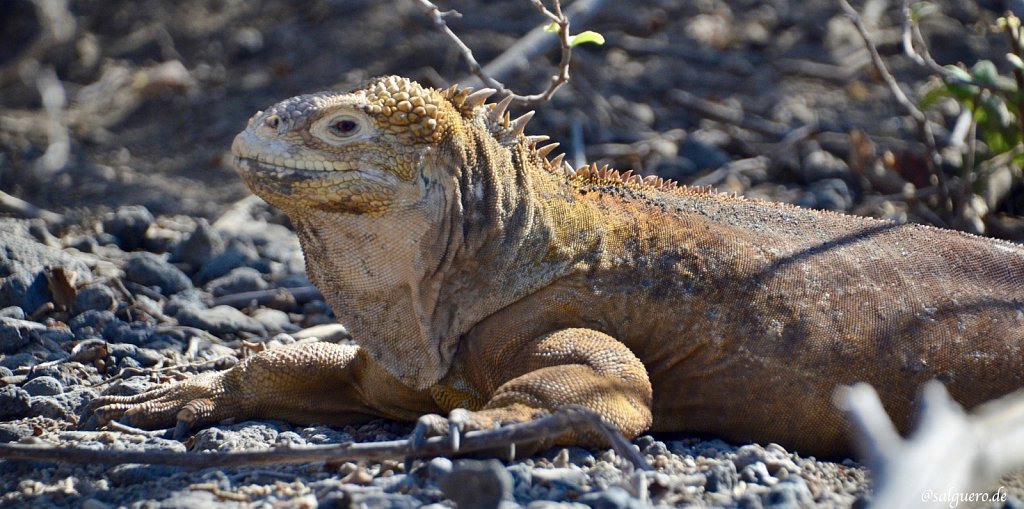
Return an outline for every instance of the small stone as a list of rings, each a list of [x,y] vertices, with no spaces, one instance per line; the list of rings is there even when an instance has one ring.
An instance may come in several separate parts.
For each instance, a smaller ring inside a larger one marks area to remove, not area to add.
[[[126,278],[130,281],[149,287],[158,287],[163,295],[171,295],[192,287],[192,283],[186,275],[179,269],[166,261],[162,257],[146,252],[137,252],[129,255],[125,268]]]
[[[118,320],[110,322],[103,328],[103,337],[112,343],[127,343],[133,345],[140,346],[146,344],[154,328],[143,322],[133,322],[129,323]]]
[[[53,377],[49,376],[40,376],[29,380],[21,388],[31,396],[50,396],[62,393],[64,389],[60,381]]]
[[[30,410],[31,414],[57,420],[68,420],[72,415],[71,411],[67,408],[58,400],[50,396],[38,396],[30,398]]]
[[[10,385],[0,387],[0,419],[10,419],[23,417],[30,409],[30,402],[31,398],[29,394],[21,388]]]
[[[588,493],[576,499],[579,502],[585,504],[593,509],[639,509],[648,507],[648,505],[633,497],[624,489],[618,486],[614,486],[602,491]]]
[[[110,343],[107,348],[110,355],[120,358],[130,358],[136,360],[140,365],[148,367],[158,363],[164,358],[161,354],[153,349],[140,347],[133,343],[121,342],[123,343]]]
[[[455,502],[457,507],[470,507],[486,509],[492,508],[497,509],[503,501],[512,499],[512,477],[498,460],[461,460],[455,463],[450,473],[441,477],[437,483],[448,498]]]
[[[80,313],[89,310],[108,310],[113,311],[116,307],[116,296],[113,290],[107,286],[102,284],[93,284],[80,289],[78,291],[73,304],[73,312]]]
[[[253,267],[261,260],[258,251],[250,244],[243,242],[237,241],[231,243],[229,247],[222,253],[212,259],[203,266],[196,275],[196,279],[201,283],[207,282],[225,275],[237,268],[242,267]]]
[[[185,241],[178,245],[173,257],[174,260],[183,262],[197,270],[225,252],[225,242],[221,235],[211,227],[206,219],[200,218],[192,233]]]
[[[26,313],[21,307],[17,306],[10,306],[0,310],[0,318],[11,318],[19,320],[23,320],[26,319]]]
[[[252,318],[256,320],[264,326],[268,332],[274,333],[281,332],[294,332],[299,330],[298,326],[292,323],[288,314],[280,310],[268,308],[258,308],[252,314]]]
[[[706,479],[705,490],[711,492],[716,492],[731,493],[739,480],[739,476],[735,464],[730,461],[722,461],[720,462],[714,462],[711,467],[706,473]]]
[[[7,354],[11,354],[16,353],[29,344],[32,340],[32,334],[45,331],[46,326],[40,323],[12,318],[0,318],[0,353]]]
[[[0,443],[4,443],[15,442],[33,435],[33,431],[31,427],[22,425],[18,425],[14,423],[0,422]]]
[[[216,297],[233,294],[262,290],[268,288],[268,284],[263,278],[262,274],[258,271],[250,267],[239,267],[232,270],[227,274],[211,281],[206,285],[206,289]]]
[[[121,322],[111,311],[105,310],[88,310],[71,319],[68,325],[77,339],[85,339],[100,336],[110,322]]]
[[[189,288],[170,297],[164,307],[163,312],[170,316],[176,316],[184,307],[193,307],[201,309],[209,308],[209,306],[205,299],[207,294],[198,288]]]
[[[453,464],[451,460],[445,457],[436,457],[431,459],[427,466],[429,475],[436,478],[449,474],[453,468]]]
[[[118,244],[124,251],[138,249],[144,245],[146,232],[153,223],[155,219],[148,209],[140,205],[120,206],[115,212],[107,214],[103,220],[103,228],[105,232],[114,235],[118,240]]]
[[[224,305],[220,305],[209,309],[201,309],[189,306],[181,308],[176,317],[181,325],[196,327],[210,332],[216,335],[223,334],[231,334],[239,332],[248,332],[258,335],[267,335],[267,330],[260,322],[232,307]]]
[[[776,509],[810,507],[815,505],[814,498],[804,479],[798,476],[791,476],[791,477],[775,485],[767,495],[762,500],[765,509]]]

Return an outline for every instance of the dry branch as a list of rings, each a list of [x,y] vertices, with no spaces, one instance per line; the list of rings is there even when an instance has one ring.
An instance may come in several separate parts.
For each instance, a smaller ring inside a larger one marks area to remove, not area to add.
[[[856,432],[862,459],[872,472],[875,494],[871,506],[880,508],[950,507],[950,500],[931,500],[929,494],[966,496],[986,493],[1001,476],[1024,467],[1024,391],[1019,391],[977,407],[972,413],[966,414],[961,406],[952,400],[941,383],[934,380],[925,386],[921,403],[921,416],[915,432],[906,441],[899,436],[874,389],[864,383],[838,389],[835,399],[837,406],[847,412]]]
[[[471,49],[447,26],[446,17],[460,15],[454,11],[441,11],[434,3],[427,0],[416,0],[420,7],[432,20],[435,26],[450,39],[459,49],[471,72],[475,76],[487,87],[493,88],[506,95],[510,95],[518,105],[533,106],[548,101],[560,87],[569,80],[569,66],[572,50],[569,31],[570,17],[584,17],[596,11],[603,4],[605,0],[578,0],[564,14],[559,0],[553,0],[553,9],[547,9],[540,0],[530,0],[534,7],[558,28],[556,41],[560,44],[561,56],[557,74],[552,76],[545,90],[531,95],[522,95],[514,93],[499,81],[498,77],[507,75],[517,68],[521,62],[528,61],[547,49],[553,40],[543,26],[534,29],[492,62],[485,67],[476,60]]]
[[[636,468],[644,470],[651,469],[642,454],[611,424],[592,411],[574,407],[562,409],[551,415],[529,422],[509,425],[492,430],[467,432],[462,437],[458,449],[453,448],[449,437],[431,437],[416,447],[408,440],[309,446],[300,448],[277,448],[259,451],[186,453],[161,450],[130,451],[105,449],[100,450],[77,447],[62,447],[34,444],[0,444],[0,459],[43,461],[79,464],[156,464],[189,467],[232,467],[305,463],[321,461],[339,462],[348,461],[375,461],[444,456],[507,448],[512,444],[538,442],[560,436],[569,430],[588,429],[603,437],[611,444],[614,451]]]
[[[921,137],[927,148],[927,153],[925,159],[929,173],[935,178],[940,200],[940,209],[943,216],[947,219],[953,215],[953,211],[948,184],[941,168],[941,160],[934,133],[926,116],[908,96],[890,72],[869,35],[866,26],[856,10],[851,6],[847,0],[838,0],[844,12],[854,25],[870,55],[873,66],[886,84],[896,101],[909,113],[916,123]]]

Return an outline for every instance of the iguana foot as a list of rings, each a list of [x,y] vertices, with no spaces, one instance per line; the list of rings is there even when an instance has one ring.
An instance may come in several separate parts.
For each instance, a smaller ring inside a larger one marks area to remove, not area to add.
[[[245,404],[242,393],[228,389],[227,371],[203,374],[178,383],[155,388],[139,394],[128,396],[102,396],[93,400],[89,407],[93,415],[86,423],[86,427],[100,427],[115,419],[127,425],[150,429],[168,427],[175,424],[174,439],[180,439],[193,427],[212,424],[241,414]]]
[[[473,411],[459,408],[452,410],[447,418],[436,414],[427,414],[420,417],[410,437],[410,442],[413,447],[420,447],[426,438],[433,436],[448,436],[453,450],[457,452],[460,448],[462,434],[471,431],[494,429],[504,425],[531,421],[549,414],[546,410],[528,407],[524,405],[511,405],[513,406]],[[516,444],[509,444],[513,452]]]

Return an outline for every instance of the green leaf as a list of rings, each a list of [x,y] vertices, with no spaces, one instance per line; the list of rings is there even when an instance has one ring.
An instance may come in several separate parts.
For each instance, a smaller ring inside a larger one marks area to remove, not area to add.
[[[934,3],[928,2],[916,2],[911,7],[911,16],[913,21],[917,21],[938,11],[940,9]]]
[[[599,45],[603,45],[605,41],[604,37],[599,33],[588,30],[570,37],[569,42],[570,46],[574,47],[580,44],[591,43]]]
[[[971,74],[976,82],[981,84],[990,85],[994,85],[998,77],[998,72],[994,63],[989,60],[980,60],[972,67]]]
[[[549,25],[545,26],[544,30],[547,32],[552,33],[558,33],[559,29],[559,25],[555,22],[551,22]]]
[[[930,109],[938,104],[944,99],[955,97],[948,85],[941,81],[934,80],[929,83],[919,102],[920,108],[924,110]]]

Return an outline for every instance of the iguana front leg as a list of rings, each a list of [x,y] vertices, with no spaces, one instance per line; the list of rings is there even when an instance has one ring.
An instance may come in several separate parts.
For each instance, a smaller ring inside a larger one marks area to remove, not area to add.
[[[241,420],[253,418],[279,419],[300,424],[352,424],[381,417],[411,421],[424,412],[437,411],[429,394],[405,388],[370,359],[359,347],[324,343],[309,343],[270,349],[248,358],[229,370],[200,375],[184,381],[131,396],[102,396],[91,404],[99,425],[117,419],[131,425],[147,428],[169,427],[177,423],[176,436],[190,428],[213,424],[231,418]]]
[[[592,410],[617,426],[626,437],[632,438],[649,428],[652,422],[652,388],[644,365],[625,345],[606,334],[592,329],[567,328],[524,341],[511,340],[505,345],[498,344],[493,348],[470,348],[453,368],[453,372],[433,391],[440,405],[451,412],[448,418],[430,414],[421,418],[414,433],[414,440],[425,436],[491,428],[498,425],[532,420],[564,407],[577,406]],[[571,445],[607,445],[600,436],[567,429],[553,443]],[[491,394],[484,405],[476,411],[468,411],[458,406],[472,406],[464,396],[464,386],[475,386],[480,394]]]

